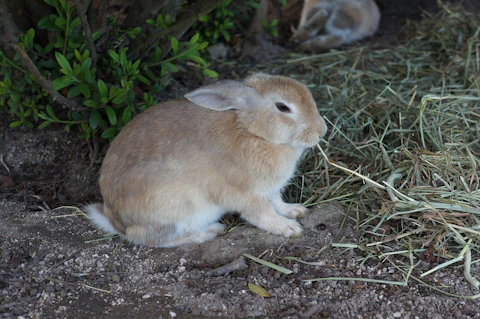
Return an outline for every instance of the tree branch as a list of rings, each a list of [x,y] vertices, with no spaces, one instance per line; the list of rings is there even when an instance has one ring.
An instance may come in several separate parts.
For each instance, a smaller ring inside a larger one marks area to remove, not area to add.
[[[81,108],[74,102],[65,97],[55,90],[52,83],[48,80],[43,77],[33,62],[25,51],[19,45],[15,44],[10,44],[10,46],[20,57],[23,62],[35,79],[40,86],[52,97],[55,102],[63,106],[72,110],[80,110]]]
[[[0,47],[5,55],[12,61],[15,53],[10,47],[10,43],[18,43],[19,39],[20,31],[17,25],[12,17],[11,11],[6,4],[6,1],[0,0]]]
[[[242,59],[246,57],[250,57],[254,55],[258,47],[258,45],[261,40],[260,36],[262,31],[263,22],[267,15],[268,11],[268,0],[260,0],[259,6],[256,11],[252,20],[246,37],[243,42],[243,46],[241,56],[240,58]]]
[[[95,68],[96,67],[97,59],[98,59],[96,50],[92,37],[92,33],[85,13],[86,11],[84,7],[80,2],[80,0],[74,0],[75,5],[78,16],[80,19],[83,30],[84,30],[87,42],[87,47],[89,48],[92,60],[92,63],[91,68]]]

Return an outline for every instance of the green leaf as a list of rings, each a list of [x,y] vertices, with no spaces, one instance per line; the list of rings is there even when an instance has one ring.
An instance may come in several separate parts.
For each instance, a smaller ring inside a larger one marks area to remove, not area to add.
[[[50,53],[50,52],[53,48],[53,43],[49,43],[44,49],[43,52],[45,55]]]
[[[108,106],[105,106],[105,111],[109,120],[110,124],[113,126],[115,126],[117,123],[117,117],[115,112],[112,107]]]
[[[169,71],[169,72],[174,73],[178,72],[178,68],[175,65],[168,62],[164,63],[165,68]]]
[[[46,68],[56,68],[58,65],[58,63],[52,60],[45,60],[47,61],[43,61],[39,63],[42,66]]]
[[[57,61],[62,68],[70,72],[72,71],[72,69],[69,63],[65,57],[59,52],[55,52],[55,56]]]
[[[124,48],[120,53],[120,64],[122,65],[126,65],[128,62],[126,55],[126,48]]]
[[[79,62],[82,62],[83,58],[82,60],[82,55],[80,53],[76,48],[74,51],[75,58],[76,57]]]
[[[132,112],[130,107],[128,107],[124,109],[122,116],[122,120],[124,125],[126,125],[131,119],[131,114]]]
[[[112,100],[112,103],[115,104],[120,104],[124,102],[125,102],[126,96],[126,90],[123,90],[120,92],[117,91],[117,92]]]
[[[147,24],[152,25],[156,22],[152,19],[147,19],[146,22]]]
[[[46,121],[50,121],[51,120],[45,113],[41,112],[37,114],[39,118],[40,118]]]
[[[197,50],[201,50],[207,47],[209,43],[210,42],[202,42],[197,48]]]
[[[207,22],[209,20],[209,16],[208,15],[205,15],[201,16],[198,20],[198,21],[203,22]]]
[[[202,65],[205,65],[206,63],[206,61],[202,58],[200,56],[192,55],[188,55],[187,58],[193,61]]]
[[[34,43],[33,45],[33,49],[38,52],[42,53],[43,51],[43,47],[38,44]]]
[[[139,75],[136,76],[137,79],[141,82],[145,84],[150,85],[151,82],[148,80],[149,79],[145,77],[139,74]]]
[[[162,51],[159,46],[157,46],[154,52],[154,59],[155,63],[156,61],[160,61],[161,57]]]
[[[172,37],[171,40],[171,47],[174,54],[175,55],[177,55],[178,51],[178,47],[179,43],[177,39],[174,37]]]
[[[58,119],[55,115],[51,106],[52,105],[47,105],[46,108],[47,113],[50,117],[52,119],[56,121],[58,121]]]
[[[138,69],[138,68],[140,64],[141,60],[140,59],[136,61],[135,61],[132,66],[132,70],[134,70]]]
[[[33,42],[35,34],[35,30],[33,28],[28,30],[26,35],[27,43],[27,44],[29,48],[33,48]]]
[[[54,21],[56,17],[55,15],[48,15],[41,19],[37,24],[38,28],[41,29],[46,29],[50,31],[60,31],[60,30],[56,25],[55,27]]]
[[[66,25],[66,19],[62,17],[57,17],[54,22],[55,25],[63,30]]]
[[[92,35],[93,42],[94,41],[96,41],[101,35],[101,33],[99,32],[94,32]]]
[[[22,121],[15,121],[11,123],[10,123],[9,127],[14,128],[21,126],[23,123]]]
[[[203,71],[202,69],[202,73],[206,76],[209,77],[214,78],[218,77],[218,73],[212,70],[208,69],[204,69]]]
[[[196,33],[189,41],[187,47],[189,47],[197,42],[198,42],[199,37],[199,33]]]
[[[56,79],[52,81],[52,83],[54,87],[55,90],[58,91],[61,89],[66,87],[74,83],[74,80],[70,78],[72,77],[67,76],[63,76],[61,77]]]
[[[220,31],[222,34],[224,38],[227,42],[229,42],[231,38],[229,33],[228,32],[224,30],[220,30]]]
[[[101,115],[97,110],[93,110],[90,114],[89,123],[90,127],[94,129],[98,127],[98,125],[102,119]]]
[[[97,101],[93,100],[85,100],[84,103],[85,106],[90,107],[98,107],[99,105],[99,103]]]
[[[21,101],[21,97],[18,93],[14,92],[12,92],[10,96],[10,97],[14,103],[19,103]]]
[[[82,83],[80,86],[81,93],[87,98],[89,98],[91,93],[90,90],[86,84]]]
[[[267,298],[272,296],[263,288],[254,284],[249,282],[248,285],[249,290],[254,293],[262,297],[266,297]]]
[[[72,117],[75,121],[79,121],[83,120],[83,115],[77,112],[72,112]]]
[[[99,92],[102,98],[108,98],[108,89],[106,85],[103,80],[99,79],[98,82],[98,84]]]
[[[86,76],[86,75],[89,71],[91,66],[92,60],[91,58],[88,58],[84,60],[81,65],[81,69],[80,73],[82,76]]]
[[[82,56],[82,60],[85,61],[90,55],[90,51],[87,49],[86,48]]]
[[[72,98],[77,96],[81,93],[80,86],[75,86],[73,87],[68,90],[68,94],[67,96],[68,98]]]
[[[165,23],[168,27],[169,26],[173,23],[172,22],[170,14],[166,14],[165,17]]]
[[[161,66],[160,77],[164,77],[168,72],[166,68],[165,69],[165,65],[163,65]]]
[[[157,26],[164,28],[166,27],[162,14],[159,14],[157,17],[157,18],[156,22]]]
[[[32,125],[34,124],[29,121],[25,121],[24,123],[24,127],[25,126],[29,128],[33,128],[34,126]]]
[[[77,18],[76,18],[71,22],[70,27],[70,28],[74,28],[80,25],[81,23],[80,19],[79,18],[78,16]]]
[[[39,125],[39,128],[42,129],[46,127],[47,126],[53,122],[51,121],[45,121]]]
[[[87,86],[83,83],[80,83],[69,90],[67,98],[72,98],[78,96],[79,94],[83,94],[86,98],[90,97],[90,91]]]
[[[115,127],[111,127],[107,129],[101,134],[101,137],[106,139],[109,138],[113,137],[117,134],[118,130]]]
[[[108,52],[110,56],[116,63],[120,64],[120,61],[119,56],[116,52],[112,50],[108,50]]]

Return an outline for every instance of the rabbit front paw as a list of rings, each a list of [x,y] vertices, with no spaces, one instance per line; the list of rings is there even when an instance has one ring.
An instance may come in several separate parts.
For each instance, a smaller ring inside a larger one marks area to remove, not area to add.
[[[273,234],[280,235],[287,237],[300,237],[304,231],[301,226],[296,220],[281,217],[275,220],[273,220],[268,224],[269,226],[263,229]]]
[[[303,206],[304,205],[298,204],[292,204],[284,203],[277,209],[277,213],[285,217],[292,219],[299,217],[303,217],[308,213],[308,209]]]

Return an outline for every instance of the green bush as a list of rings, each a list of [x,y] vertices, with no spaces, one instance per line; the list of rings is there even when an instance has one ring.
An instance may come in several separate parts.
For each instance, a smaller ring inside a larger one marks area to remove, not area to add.
[[[208,43],[199,39],[199,34],[194,34],[188,42],[182,42],[172,36],[170,40],[171,51],[166,52],[157,44],[146,58],[133,60],[129,58],[129,48],[121,45],[126,37],[133,39],[140,36],[140,27],[129,30],[121,30],[115,20],[110,22],[108,33],[102,35],[102,49],[98,53],[96,65],[88,48],[86,35],[80,27],[81,23],[75,12],[64,0],[43,0],[55,9],[56,13],[43,18],[38,24],[38,29],[48,31],[51,42],[43,47],[36,42],[35,30],[31,29],[22,36],[19,45],[29,56],[44,78],[51,79],[54,89],[79,106],[75,108],[62,108],[55,104],[51,95],[46,92],[27,68],[23,66],[22,60],[17,53],[12,60],[0,51],[0,111],[7,111],[12,117],[11,127],[25,126],[32,127],[38,124],[41,129],[52,123],[62,123],[68,132],[73,126],[80,128],[80,137],[88,139],[99,133],[104,138],[113,138],[131,119],[137,112],[154,104],[153,94],[161,91],[170,81],[172,73],[178,72],[177,65],[189,61],[188,65],[196,67],[206,76],[217,77],[216,73],[208,68],[209,64],[203,58],[201,53]],[[159,29],[165,29],[171,25],[171,18],[159,16],[154,20],[146,22]],[[100,33],[92,33],[92,40],[99,43]]]
[[[231,36],[230,32],[234,30],[235,26],[231,19],[234,17],[234,13],[230,5],[233,0],[226,0],[214,10],[208,14],[203,16],[199,18],[198,22],[194,25],[194,29],[199,31],[202,38],[212,44],[217,43],[223,38],[227,43],[231,40]]]

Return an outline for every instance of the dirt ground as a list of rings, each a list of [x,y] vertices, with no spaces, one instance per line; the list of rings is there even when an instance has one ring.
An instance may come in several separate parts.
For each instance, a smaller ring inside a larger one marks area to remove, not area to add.
[[[345,218],[342,207],[334,203],[313,207],[310,215],[300,220],[306,231],[302,238],[288,239],[268,234],[249,225],[242,225],[215,239],[198,246],[162,249],[133,246],[117,238],[106,238],[89,223],[88,219],[75,208],[91,202],[101,201],[97,183],[100,163],[91,164],[88,144],[54,126],[46,130],[8,128],[8,120],[4,116],[0,125],[0,318],[251,318],[379,318],[480,318],[480,299],[470,300],[441,293],[415,280],[424,269],[431,268],[432,264],[419,264],[414,270],[407,286],[338,279],[342,278],[364,278],[402,282],[406,275],[391,263],[366,258],[361,251],[332,247],[330,243],[355,243],[357,238],[351,218]],[[393,41],[401,31],[406,18],[420,18],[421,9],[435,11],[436,0],[393,2],[380,0],[379,4],[383,14],[380,30],[370,43],[377,46]],[[467,296],[478,294],[463,278],[463,268],[451,268],[422,278],[424,282],[452,294]],[[256,256],[290,270],[289,275],[246,258],[243,254]],[[258,296],[249,287],[249,283],[264,288],[269,297]],[[391,260],[403,270],[408,269],[409,260]],[[337,277],[337,279],[312,282],[308,279]],[[478,9],[479,3],[472,0],[465,4]],[[472,273],[479,274],[479,263],[473,265]],[[108,144],[102,143],[101,155],[105,154]]]

